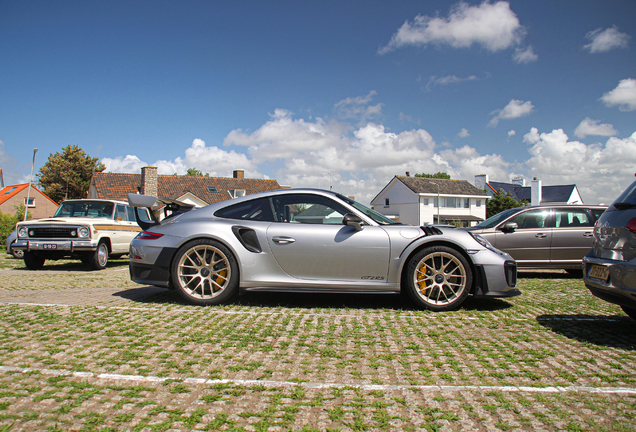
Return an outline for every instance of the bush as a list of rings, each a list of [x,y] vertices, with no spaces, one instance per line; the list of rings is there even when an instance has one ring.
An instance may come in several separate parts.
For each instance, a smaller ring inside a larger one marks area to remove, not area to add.
[[[22,203],[20,206],[16,206],[14,215],[0,211],[0,247],[4,248],[6,239],[9,234],[15,230],[16,223],[23,220],[25,207]],[[28,219],[31,219],[31,215],[30,212],[27,216]]]

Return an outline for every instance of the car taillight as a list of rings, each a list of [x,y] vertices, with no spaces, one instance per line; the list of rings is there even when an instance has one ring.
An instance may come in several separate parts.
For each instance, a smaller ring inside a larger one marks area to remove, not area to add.
[[[628,223],[627,222],[626,229],[632,232],[636,233],[636,218],[632,218]]]
[[[164,234],[160,234],[151,232],[143,231],[137,237],[138,239],[149,240],[153,240],[161,238]]]

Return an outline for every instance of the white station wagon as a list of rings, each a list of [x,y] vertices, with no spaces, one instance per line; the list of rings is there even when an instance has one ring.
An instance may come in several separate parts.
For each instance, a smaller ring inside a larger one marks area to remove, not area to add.
[[[117,258],[129,253],[129,247],[132,240],[141,230],[136,221],[134,209],[123,201],[88,199],[64,200],[53,217],[33,221],[19,222],[16,226],[18,238],[11,248],[24,251],[24,261],[27,268],[34,270],[42,268],[46,260],[56,260],[69,257],[79,259],[96,270],[105,268],[109,257]],[[151,220],[147,209],[140,209],[139,215],[142,220]]]

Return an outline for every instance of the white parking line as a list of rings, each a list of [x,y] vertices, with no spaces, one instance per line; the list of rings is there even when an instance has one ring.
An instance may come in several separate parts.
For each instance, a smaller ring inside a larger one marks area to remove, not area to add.
[[[260,380],[241,380],[194,378],[164,377],[102,373],[98,374],[90,372],[76,372],[64,370],[58,370],[14,367],[10,366],[0,366],[0,371],[26,374],[38,372],[44,375],[61,376],[140,382],[161,383],[169,380],[200,385],[231,384],[245,386],[263,386],[276,388],[291,387],[301,387],[309,389],[342,388],[350,387],[370,391],[378,390],[385,391],[397,390],[398,391],[411,389],[423,391],[466,391],[489,392],[495,391],[535,393],[586,393],[619,394],[631,395],[636,393],[636,388],[614,387],[599,387],[579,386],[561,387],[557,386],[541,387],[517,386],[459,386],[437,385],[378,385],[331,383],[321,383]]]

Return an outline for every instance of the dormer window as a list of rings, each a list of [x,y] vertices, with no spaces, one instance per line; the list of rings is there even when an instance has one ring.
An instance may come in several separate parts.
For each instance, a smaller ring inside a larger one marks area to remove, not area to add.
[[[234,198],[244,197],[246,194],[246,190],[244,189],[233,189],[235,190],[230,190],[228,191],[231,197]]]

